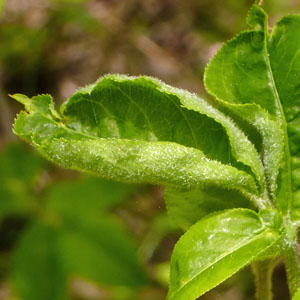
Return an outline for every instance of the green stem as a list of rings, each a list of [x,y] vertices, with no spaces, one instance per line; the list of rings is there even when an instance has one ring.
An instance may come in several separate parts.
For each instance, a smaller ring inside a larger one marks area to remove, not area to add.
[[[284,253],[284,257],[285,265],[287,276],[290,293],[291,297],[293,296],[300,286],[300,263],[298,254],[297,249],[297,247],[296,242],[294,245],[286,249]]]
[[[272,275],[274,268],[276,264],[273,260],[267,260],[269,261],[265,261],[257,262],[252,265],[253,271],[255,275],[256,281],[256,299],[259,300],[272,300]]]

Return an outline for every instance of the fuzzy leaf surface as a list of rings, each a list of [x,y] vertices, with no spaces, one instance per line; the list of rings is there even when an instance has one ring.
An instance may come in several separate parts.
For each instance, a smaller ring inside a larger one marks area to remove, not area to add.
[[[278,240],[280,235],[276,224],[266,225],[259,215],[252,210],[244,209],[235,209],[211,215],[201,220],[189,229],[181,238],[176,245],[173,252],[171,260],[171,270],[170,287],[168,297],[171,300],[194,300],[226,279],[248,264],[265,250]]]
[[[296,38],[300,33],[300,16],[293,15],[282,18],[275,26],[270,34],[267,28],[267,15],[259,6],[254,5],[248,16],[248,23],[256,29],[243,32],[222,47],[207,67],[205,75],[205,84],[208,91],[213,95],[218,98],[221,104],[231,111],[233,117],[237,116],[255,127],[262,137],[262,146],[261,153],[265,167],[269,193],[272,198],[276,198],[279,206],[283,212],[290,211],[293,200],[292,194],[298,190],[299,180],[291,170],[296,168],[290,156],[298,156],[300,152],[299,144],[300,136],[299,116],[300,112],[299,87],[300,73],[300,41]]]
[[[148,182],[183,187],[189,189],[215,185],[238,190],[253,199],[263,187],[263,168],[255,147],[241,130],[228,118],[197,96],[171,87],[151,78],[143,77],[136,78],[117,75],[111,75],[101,79],[94,84],[78,91],[64,104],[59,115],[54,108],[51,97],[46,95],[38,96],[29,99],[22,95],[14,95],[14,98],[25,105],[27,112],[21,112],[15,123],[14,130],[20,137],[30,141],[49,159],[65,167],[95,174],[110,179],[128,182]]]

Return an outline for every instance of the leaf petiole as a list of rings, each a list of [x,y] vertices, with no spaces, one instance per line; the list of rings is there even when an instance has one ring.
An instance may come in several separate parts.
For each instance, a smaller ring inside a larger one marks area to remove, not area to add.
[[[260,261],[253,264],[252,265],[252,269],[255,276],[256,282],[256,299],[259,300],[272,300],[272,275],[274,268],[279,260],[268,260],[266,261]]]

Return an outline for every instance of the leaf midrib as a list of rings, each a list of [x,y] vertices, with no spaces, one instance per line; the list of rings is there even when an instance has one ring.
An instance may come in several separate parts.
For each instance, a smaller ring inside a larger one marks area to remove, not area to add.
[[[239,245],[238,245],[234,247],[228,252],[222,255],[217,259],[213,262],[208,265],[199,273],[198,273],[194,276],[187,282],[176,291],[176,293],[179,293],[188,285],[204,272],[217,263],[229,255],[242,248],[259,239],[260,238],[265,236],[269,231],[265,230],[265,229],[264,225],[261,230],[263,231],[257,235],[253,237],[247,238],[243,241],[245,241],[244,245],[242,241]]]
[[[279,118],[281,119],[282,123],[283,130],[284,136],[284,144],[285,152],[287,160],[288,184],[288,197],[287,202],[288,206],[287,211],[283,213],[290,217],[291,206],[292,200],[292,184],[291,177],[292,173],[291,168],[291,157],[289,144],[287,130],[287,123],[281,101],[276,84],[270,60],[268,49],[268,43],[267,39],[268,35],[267,28],[267,23],[269,22],[265,22],[264,35],[264,48],[267,66],[268,69],[271,82],[271,85],[275,99],[275,103],[277,106],[277,115],[279,112]]]

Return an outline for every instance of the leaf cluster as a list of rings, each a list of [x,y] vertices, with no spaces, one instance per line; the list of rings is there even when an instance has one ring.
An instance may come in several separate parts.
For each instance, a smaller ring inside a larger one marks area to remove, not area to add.
[[[171,265],[171,277],[168,299],[178,299],[193,300],[220,283],[246,265],[261,260],[284,257],[288,274],[291,297],[300,285],[299,263],[292,260],[296,242],[296,232],[299,222],[299,179],[300,129],[299,124],[300,106],[299,101],[300,37],[300,18],[296,15],[283,16],[269,32],[266,12],[258,5],[253,5],[248,16],[248,23],[251,27],[223,45],[207,66],[204,81],[207,90],[214,99],[206,100],[194,94],[169,86],[156,79],[144,76],[134,77],[119,75],[108,75],[101,78],[95,83],[80,89],[56,111],[51,95],[41,95],[30,98],[20,94],[12,95],[16,100],[24,104],[26,111],[21,112],[15,121],[14,132],[35,146],[44,157],[61,166],[119,181],[138,183],[145,182],[165,185],[167,206],[171,218],[187,231],[174,248]]]

